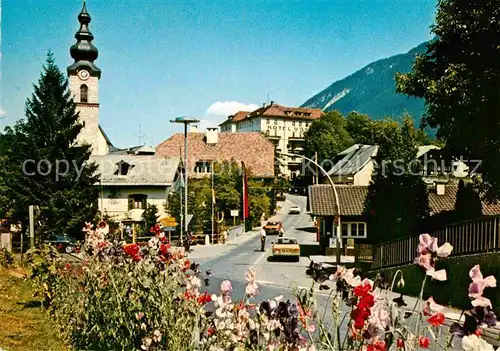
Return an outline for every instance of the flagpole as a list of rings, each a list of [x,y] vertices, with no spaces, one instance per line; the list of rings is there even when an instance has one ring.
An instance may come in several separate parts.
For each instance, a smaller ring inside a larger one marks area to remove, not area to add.
[[[214,182],[214,163],[212,160],[211,165],[211,180],[212,198],[212,202],[211,223],[211,234],[212,244],[214,240],[214,211],[215,203]]]

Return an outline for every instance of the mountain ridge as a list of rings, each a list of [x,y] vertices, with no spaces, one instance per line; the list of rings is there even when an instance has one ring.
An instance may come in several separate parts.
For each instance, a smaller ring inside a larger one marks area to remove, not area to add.
[[[408,112],[419,126],[424,110],[424,100],[396,93],[395,73],[400,72],[410,72],[416,56],[425,52],[428,42],[424,42],[405,53],[395,55],[375,61],[344,78],[333,83],[303,103],[300,107],[317,108],[325,111],[338,110],[344,114],[355,111],[369,115],[372,119],[381,119],[387,117],[396,117]]]

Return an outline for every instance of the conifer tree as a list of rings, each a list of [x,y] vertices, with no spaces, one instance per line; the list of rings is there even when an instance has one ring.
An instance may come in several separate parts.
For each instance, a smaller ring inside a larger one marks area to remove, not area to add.
[[[4,152],[7,159],[7,166],[10,172],[4,181],[9,201],[9,219],[13,222],[20,222],[26,230],[28,222],[28,205],[38,205],[39,210],[37,234],[46,237],[51,234],[66,234],[78,237],[85,222],[93,219],[97,211],[98,190],[95,185],[99,178],[96,174],[97,165],[88,162],[91,152],[89,145],[76,145],[77,137],[83,126],[78,120],[78,113],[68,87],[68,81],[56,65],[52,54],[49,52],[46,63],[32,95],[26,102],[25,118],[17,122],[14,128],[7,128],[5,137],[10,141]]]
[[[455,210],[455,221],[458,222],[476,218],[481,217],[482,213],[482,202],[479,193],[474,188],[473,184],[469,183],[465,184],[461,179],[458,188],[456,197]]]

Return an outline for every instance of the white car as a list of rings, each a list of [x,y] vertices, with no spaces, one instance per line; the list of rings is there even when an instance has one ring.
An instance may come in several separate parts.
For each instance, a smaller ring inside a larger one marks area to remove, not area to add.
[[[300,214],[301,211],[300,206],[296,205],[292,205],[289,210],[289,214]]]

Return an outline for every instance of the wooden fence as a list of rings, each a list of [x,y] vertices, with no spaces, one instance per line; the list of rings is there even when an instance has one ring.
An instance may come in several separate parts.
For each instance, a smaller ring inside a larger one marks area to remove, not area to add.
[[[500,250],[500,238],[499,233],[500,217],[485,217],[479,219],[447,225],[446,227],[429,233],[432,237],[438,238],[438,246],[448,241],[453,247],[452,256],[456,256],[484,252],[490,252]],[[419,243],[419,237],[418,235],[381,244],[374,248],[374,257],[371,268],[376,269],[409,264],[413,263],[416,256],[417,247]]]

